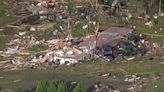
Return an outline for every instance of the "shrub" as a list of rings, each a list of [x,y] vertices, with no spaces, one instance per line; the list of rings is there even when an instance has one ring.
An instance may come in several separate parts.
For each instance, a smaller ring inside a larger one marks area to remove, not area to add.
[[[56,83],[52,82],[49,82],[49,84],[47,88],[47,92],[57,92],[57,87]]]
[[[48,82],[44,80],[40,80],[42,81],[39,81],[36,91],[37,92],[46,92],[47,91],[48,83]]]
[[[80,81],[74,89],[73,92],[86,92],[86,91],[81,82]]]
[[[67,88],[66,84],[62,81],[58,82],[58,88],[57,92],[67,92]]]

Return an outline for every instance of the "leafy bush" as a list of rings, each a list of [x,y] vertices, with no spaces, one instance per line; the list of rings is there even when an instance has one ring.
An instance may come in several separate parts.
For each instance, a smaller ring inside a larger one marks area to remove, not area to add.
[[[40,80],[42,81],[39,81],[36,91],[37,92],[46,92],[47,91],[48,83],[48,82],[44,80]]]
[[[83,86],[81,82],[80,81],[74,89],[73,92],[86,92],[86,91]]]
[[[56,83],[52,82],[49,82],[47,89],[47,92],[57,92],[57,87]]]
[[[37,87],[35,92],[68,92],[68,89],[66,83],[62,81],[57,82],[42,80],[41,79],[38,83]],[[86,91],[82,83],[80,81],[73,90],[73,92],[86,92]],[[32,91],[27,91],[22,89],[18,89],[16,92],[34,92]]]
[[[67,88],[66,84],[62,81],[61,80],[58,84],[58,88],[57,92],[67,92]]]

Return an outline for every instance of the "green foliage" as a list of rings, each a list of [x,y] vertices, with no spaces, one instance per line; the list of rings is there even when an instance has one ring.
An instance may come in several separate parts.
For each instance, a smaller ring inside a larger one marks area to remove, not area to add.
[[[22,89],[17,89],[16,92],[28,92]]]
[[[66,82],[65,84],[63,81],[60,81],[56,83],[52,81],[48,81],[42,80],[40,81],[39,81],[36,91],[37,92],[67,92],[68,89],[67,88]],[[74,89],[73,92],[86,92],[86,91],[82,83],[80,81]],[[26,91],[22,89],[19,89],[15,92],[26,92]]]
[[[47,92],[57,92],[57,85],[53,82],[49,82],[49,84],[47,88]]]
[[[67,92],[67,88],[66,84],[62,81],[58,83],[58,88],[57,92]]]
[[[74,14],[76,10],[75,7],[73,3],[69,3],[68,5],[68,9],[67,9],[70,14]]]
[[[6,38],[7,37],[1,36],[0,37],[0,50],[5,48]]]
[[[0,21],[0,27],[6,26],[5,25],[15,21],[19,18],[16,17],[11,15],[10,13],[6,13],[4,14],[0,14],[0,19],[1,23]],[[7,15],[10,14],[10,16],[6,16],[6,15],[7,14]]]
[[[82,83],[80,82],[79,82],[73,91],[74,92],[86,92],[85,88],[84,88]]]
[[[41,39],[42,38],[48,39],[52,37],[53,37],[52,31],[44,30],[46,31],[39,31],[38,34],[36,34],[37,37]]]
[[[37,92],[46,92],[47,90],[48,82],[44,80],[40,80],[42,81],[39,81],[36,91]]]
[[[88,30],[84,30],[83,31],[82,26],[84,24],[80,23],[76,25],[75,26],[72,32],[72,36],[75,37],[79,37],[84,36],[85,32],[86,31]]]

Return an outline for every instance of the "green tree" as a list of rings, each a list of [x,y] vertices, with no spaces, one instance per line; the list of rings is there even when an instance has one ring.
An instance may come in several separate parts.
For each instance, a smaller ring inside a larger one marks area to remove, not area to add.
[[[57,92],[57,87],[56,83],[52,82],[49,82],[49,84],[47,88],[47,92]]]
[[[74,89],[73,92],[86,92],[86,91],[82,83],[80,81]]]
[[[67,92],[67,88],[66,84],[62,81],[58,82],[58,87],[56,88],[58,88],[57,92]]]
[[[37,86],[36,91],[37,92],[47,92],[47,90],[48,82],[44,80],[40,80]]]

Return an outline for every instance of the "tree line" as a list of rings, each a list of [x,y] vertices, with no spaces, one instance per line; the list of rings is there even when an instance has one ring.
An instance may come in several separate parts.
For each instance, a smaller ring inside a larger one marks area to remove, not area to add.
[[[38,83],[38,84],[35,90],[31,91],[27,91],[22,89],[19,89],[15,92],[86,92],[86,90],[83,85],[82,82],[77,83],[73,86],[74,85],[69,85],[69,88],[68,86],[65,82],[61,81],[56,82],[43,80],[40,80]]]

